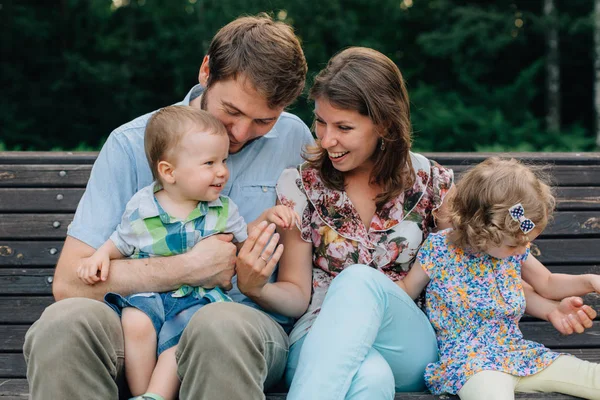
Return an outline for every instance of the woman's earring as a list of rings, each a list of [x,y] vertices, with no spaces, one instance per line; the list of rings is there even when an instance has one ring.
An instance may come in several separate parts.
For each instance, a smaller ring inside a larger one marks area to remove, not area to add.
[[[381,140],[380,150],[383,151],[385,150],[385,142],[383,138]]]

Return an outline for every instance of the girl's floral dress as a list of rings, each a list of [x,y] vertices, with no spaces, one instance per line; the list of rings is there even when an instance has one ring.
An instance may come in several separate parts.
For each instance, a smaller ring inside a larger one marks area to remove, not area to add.
[[[277,184],[277,192],[280,202],[293,208],[303,218],[300,228],[302,239],[313,244],[313,292],[308,310],[296,323],[290,335],[290,342],[294,343],[308,332],[317,316],[332,279],[345,268],[354,264],[364,264],[378,269],[395,281],[403,278],[411,267],[421,244],[434,227],[433,211],[439,208],[453,180],[452,170],[447,169],[419,154],[411,153],[411,160],[416,178],[413,186],[377,210],[367,230],[358,213],[344,191],[339,191],[326,188],[317,171],[304,165],[284,170]]]
[[[440,360],[427,366],[425,374],[426,383],[434,394],[448,393],[457,394],[469,377],[484,370],[502,371],[515,376],[528,376],[541,371],[553,362],[560,354],[551,351],[542,345],[525,339],[518,327],[518,323],[525,310],[525,301],[521,278],[521,264],[529,254],[529,247],[525,254],[501,259],[494,258],[485,253],[471,253],[451,244],[448,238],[449,229],[429,235],[416,257],[431,280],[426,291],[426,308],[428,317],[436,332],[440,355]]]

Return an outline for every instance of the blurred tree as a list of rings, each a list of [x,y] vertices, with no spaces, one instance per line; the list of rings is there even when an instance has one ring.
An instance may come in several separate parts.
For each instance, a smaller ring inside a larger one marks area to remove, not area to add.
[[[547,103],[546,128],[550,131],[555,133],[560,130],[561,122],[560,91],[560,75],[559,52],[558,24],[557,13],[554,0],[544,0],[544,15],[547,21],[546,36],[546,79]]]
[[[308,2],[301,0],[122,0],[65,0],[57,1],[21,0],[4,2],[0,8],[2,55],[0,62],[0,141],[8,149],[98,148],[111,130],[132,118],[178,100],[197,82],[198,69],[213,34],[223,25],[242,14],[270,13],[273,17],[291,23],[302,40],[309,66],[309,82],[335,52],[352,45],[374,47],[399,64],[411,94],[416,147],[422,150],[450,151],[487,149],[584,150],[593,148],[596,127],[593,98],[593,6],[589,0],[553,0],[560,12],[556,21],[560,33],[560,86],[562,129],[546,129],[546,34],[548,23],[543,11],[544,0],[362,0],[329,0],[325,2]],[[311,125],[312,105],[303,97],[289,108]]]

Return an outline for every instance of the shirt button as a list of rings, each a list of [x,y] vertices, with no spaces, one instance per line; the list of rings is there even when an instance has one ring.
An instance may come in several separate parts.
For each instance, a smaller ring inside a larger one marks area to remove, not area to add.
[[[266,193],[268,190],[269,189],[265,186],[262,186],[262,191]]]

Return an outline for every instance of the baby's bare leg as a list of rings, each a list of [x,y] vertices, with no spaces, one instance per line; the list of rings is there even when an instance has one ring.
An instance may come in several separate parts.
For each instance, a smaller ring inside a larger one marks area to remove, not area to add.
[[[166,400],[176,400],[179,391],[180,383],[177,373],[177,364],[175,355],[176,345],[162,352],[159,357],[153,372],[147,392],[157,394],[161,396]]]
[[[156,331],[150,318],[143,312],[133,307],[128,307],[123,309],[122,314],[122,323],[124,335],[125,355],[125,372],[127,380],[131,393],[136,396],[146,393],[149,385],[156,362],[157,336]]]

